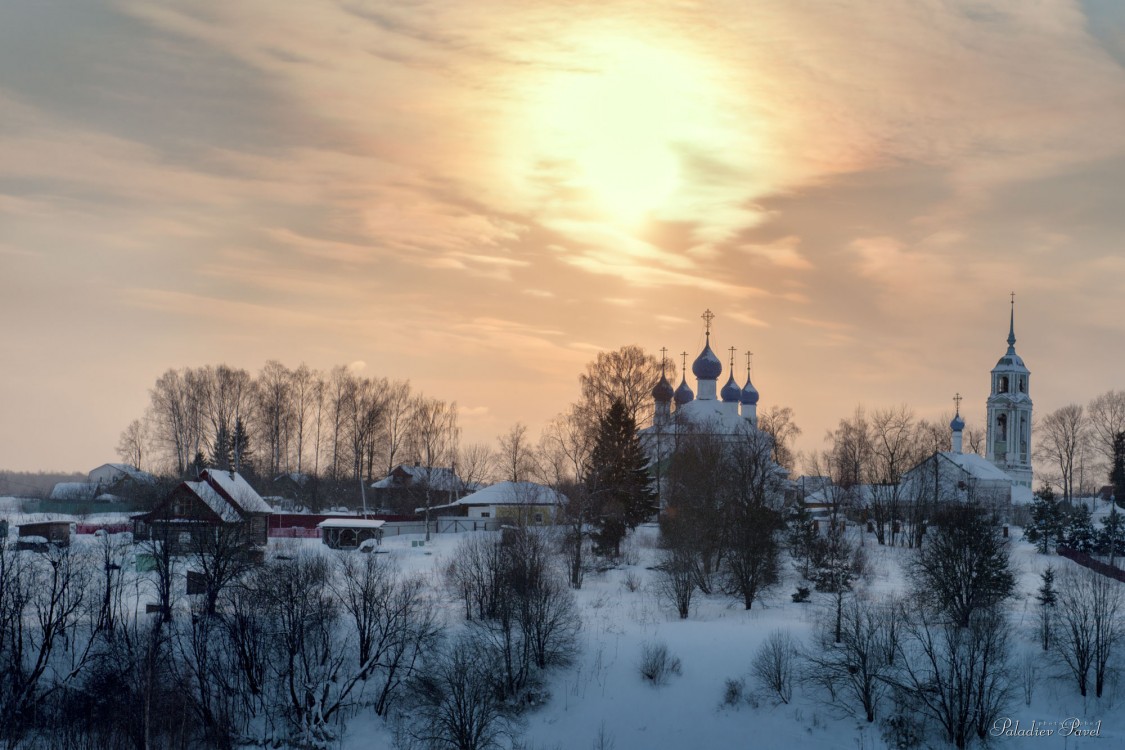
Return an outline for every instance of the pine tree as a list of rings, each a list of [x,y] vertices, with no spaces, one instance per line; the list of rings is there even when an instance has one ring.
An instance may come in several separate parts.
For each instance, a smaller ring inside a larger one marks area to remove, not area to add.
[[[1051,610],[1057,604],[1058,593],[1054,587],[1054,580],[1055,572],[1052,566],[1048,566],[1041,575],[1041,585],[1036,594],[1036,599],[1041,607],[1041,637],[1043,650],[1047,651],[1050,647],[1051,621]]]
[[[1097,551],[1101,554],[1106,554],[1114,557],[1125,554],[1125,517],[1118,513],[1116,507],[1111,507],[1111,511],[1105,518],[1097,535]]]
[[[1113,439],[1113,458],[1110,479],[1114,489],[1115,504],[1125,509],[1125,432],[1117,432]]]
[[[600,554],[619,555],[621,542],[628,530],[634,528],[654,513],[656,497],[647,467],[648,462],[638,438],[635,421],[621,401],[617,399],[600,421],[596,440],[588,465],[584,481],[594,507],[593,522],[596,531],[591,535]]]
[[[811,575],[810,564],[813,548],[819,537],[817,522],[812,516],[804,502],[798,502],[791,511],[787,523],[787,540],[792,558],[802,561],[802,574],[805,579],[809,579]]]
[[[1081,503],[1071,507],[1065,518],[1065,527],[1062,533],[1062,545],[1072,550],[1087,553],[1094,552],[1097,545],[1097,536],[1091,518],[1090,510]]]
[[[232,442],[230,433],[225,425],[220,425],[216,433],[212,451],[211,464],[214,468],[224,470],[230,470],[232,465]]]
[[[1058,544],[1064,523],[1063,515],[1052,488],[1045,486],[1035,493],[1035,497],[1030,508],[1031,520],[1024,532],[1027,540],[1035,544],[1040,553],[1047,554]]]
[[[253,454],[248,433],[241,418],[237,418],[235,428],[230,443],[230,459],[229,466],[230,470],[241,473],[245,476],[254,476]]]

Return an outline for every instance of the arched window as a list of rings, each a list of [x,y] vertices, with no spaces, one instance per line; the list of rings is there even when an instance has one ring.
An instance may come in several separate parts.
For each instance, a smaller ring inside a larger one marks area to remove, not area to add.
[[[1004,393],[1008,392],[1009,388],[1009,381],[1008,376],[1004,375],[1000,377],[998,383],[998,393]]]
[[[1000,414],[997,419],[997,440],[1006,442],[1007,438],[1007,418],[1006,414]]]

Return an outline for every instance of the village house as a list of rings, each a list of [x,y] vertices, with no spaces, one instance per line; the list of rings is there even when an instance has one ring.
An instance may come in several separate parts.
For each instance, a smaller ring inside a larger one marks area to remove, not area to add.
[[[153,511],[133,518],[135,540],[152,539],[168,540],[179,552],[191,551],[207,541],[217,539],[223,533],[236,535],[241,543],[251,548],[264,548],[267,543],[267,522],[272,509],[238,472],[214,469],[206,469],[200,473],[199,481],[184,481],[157,503]]]

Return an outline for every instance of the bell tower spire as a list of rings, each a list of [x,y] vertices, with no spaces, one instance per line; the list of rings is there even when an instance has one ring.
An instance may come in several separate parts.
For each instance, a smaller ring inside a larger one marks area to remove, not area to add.
[[[1008,343],[1007,350],[992,370],[990,394],[986,403],[987,423],[986,458],[1013,478],[1016,483],[1030,488],[1033,480],[1031,431],[1032,427],[1032,401],[1030,397],[1030,372],[1015,349],[1014,316],[1014,292],[1011,292]]]

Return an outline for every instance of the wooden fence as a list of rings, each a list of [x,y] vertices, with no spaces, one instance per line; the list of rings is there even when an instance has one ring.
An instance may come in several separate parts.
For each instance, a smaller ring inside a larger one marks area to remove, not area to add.
[[[1088,554],[1062,547],[1058,547],[1057,552],[1060,556],[1071,560],[1082,566],[1108,577],[1112,578],[1120,582],[1125,583],[1125,571],[1096,559]]]

